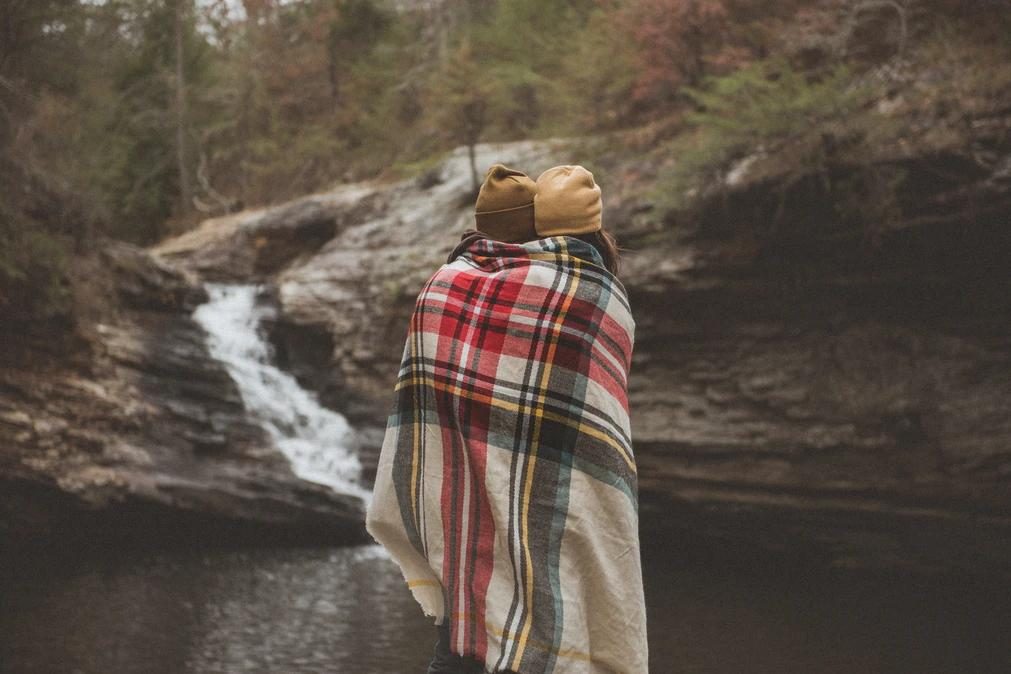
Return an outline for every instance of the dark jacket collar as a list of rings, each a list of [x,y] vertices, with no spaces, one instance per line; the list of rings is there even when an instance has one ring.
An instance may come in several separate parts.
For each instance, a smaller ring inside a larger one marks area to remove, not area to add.
[[[603,268],[605,264],[602,256],[595,246],[580,239],[564,235],[540,238],[520,243],[512,243],[494,240],[476,229],[468,229],[463,232],[460,240],[446,259],[448,264],[464,253],[482,256],[521,257],[534,253],[546,252],[572,256]]]
[[[487,235],[473,228],[464,230],[458,243],[450,253],[447,258],[447,263],[451,262],[455,259],[475,241],[482,238],[487,238]]]

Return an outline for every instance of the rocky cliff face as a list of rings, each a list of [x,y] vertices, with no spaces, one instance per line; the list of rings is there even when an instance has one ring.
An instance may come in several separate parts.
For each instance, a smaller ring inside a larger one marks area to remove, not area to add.
[[[605,220],[626,249],[622,274],[638,324],[630,391],[644,530],[649,541],[677,545],[689,540],[723,540],[745,550],[774,550],[833,564],[1011,574],[1011,306],[1006,261],[1011,250],[1010,114],[972,122],[971,140],[954,128],[880,149],[868,166],[907,174],[895,196],[899,217],[854,228],[823,209],[825,174],[785,178],[774,156],[749,158],[728,175],[728,189],[703,200],[693,217],[663,212],[649,195],[656,181],[651,167],[622,146],[596,162],[605,197]],[[420,288],[473,220],[466,152],[461,149],[436,169],[415,180],[345,186],[276,207],[218,218],[147,253],[124,246],[109,247],[103,263],[116,275],[117,310],[75,345],[50,344],[26,337],[5,351],[0,381],[0,472],[6,480],[0,503],[8,530],[157,532],[237,532],[265,524],[278,537],[347,541],[361,535],[361,508],[325,489],[297,480],[258,428],[247,420],[235,387],[219,364],[210,359],[190,313],[203,296],[195,279],[261,283],[277,314],[269,327],[278,362],[351,420],[362,435],[365,468],[374,468],[411,308]],[[501,161],[535,174],[553,164],[580,159],[563,142],[479,146],[478,165]],[[829,166],[830,182],[846,181],[854,166]],[[983,148],[987,161],[969,160]]]
[[[878,146],[865,165],[829,164],[820,174],[792,175],[780,156],[746,158],[728,179],[730,188],[703,200],[693,217],[668,217],[669,234],[656,234],[657,219],[631,205],[616,216],[636,254],[630,257],[627,276],[639,322],[636,367],[631,383],[634,434],[647,517],[659,525],[704,528],[711,534],[772,549],[801,550],[836,564],[1010,572],[1011,563],[1011,277],[1006,264],[1011,248],[1010,110],[959,120],[958,126],[927,125],[893,145]],[[869,199],[859,206],[859,226],[844,221],[828,207],[836,198],[826,188],[882,175],[904,176],[892,196],[892,217],[877,219],[878,205]]]
[[[828,221],[818,207],[820,176],[784,181],[772,161],[756,159],[735,171],[730,189],[702,204],[701,215],[685,222],[657,210],[647,195],[654,177],[623,150],[601,160],[606,222],[627,249],[623,275],[638,326],[631,385],[633,435],[639,467],[644,531],[654,540],[676,542],[699,535],[844,565],[1011,573],[1011,308],[1008,301],[1009,150],[1006,133],[989,136],[996,158],[985,168],[937,177],[963,153],[965,137],[951,132],[920,152],[890,153],[883,147],[877,165],[907,170],[901,220],[876,230],[870,247],[866,229],[809,225]],[[373,438],[366,451],[374,461],[416,292],[472,221],[465,155],[461,150],[429,176],[393,185],[357,185],[277,208],[213,221],[155,250],[162,259],[202,275],[247,279],[251,273],[271,286],[280,312],[272,336],[287,367]],[[501,161],[534,173],[571,158],[563,145],[524,143],[479,147],[479,166]],[[749,221],[767,224],[773,218],[793,223],[758,236]],[[997,130],[1009,128],[1008,116],[988,122]],[[333,231],[325,244],[306,232]]]
[[[11,545],[39,544],[71,547],[76,543],[117,541],[174,544],[191,540],[244,542],[248,540],[313,541],[364,540],[360,501],[294,477],[285,458],[273,448],[261,429],[246,418],[241,398],[224,368],[207,354],[203,333],[189,315],[206,297],[194,280],[154,260],[147,252],[124,244],[110,244],[88,272],[103,282],[91,292],[107,293],[106,310],[77,332],[53,341],[52,332],[9,336],[0,357],[0,542]]]

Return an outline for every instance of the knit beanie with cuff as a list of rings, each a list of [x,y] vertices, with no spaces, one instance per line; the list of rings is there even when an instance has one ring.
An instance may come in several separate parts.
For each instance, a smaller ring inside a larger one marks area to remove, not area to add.
[[[602,200],[600,187],[594,182],[593,174],[582,166],[574,165],[562,165],[545,170],[537,179],[534,206],[535,229],[538,237],[591,233],[601,229]]]
[[[537,238],[534,220],[534,198],[537,188],[533,180],[523,173],[500,164],[494,164],[487,171],[477,199],[475,211],[476,229],[493,239],[506,242],[524,242]]]

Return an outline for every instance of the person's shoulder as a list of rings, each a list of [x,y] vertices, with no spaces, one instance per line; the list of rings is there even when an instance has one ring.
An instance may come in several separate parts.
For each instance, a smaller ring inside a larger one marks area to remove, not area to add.
[[[429,277],[423,285],[419,293],[419,298],[424,295],[427,290],[433,286],[444,286],[453,283],[455,279],[464,274],[473,274],[475,270],[475,264],[466,257],[459,257],[451,262],[447,262],[440,265]]]

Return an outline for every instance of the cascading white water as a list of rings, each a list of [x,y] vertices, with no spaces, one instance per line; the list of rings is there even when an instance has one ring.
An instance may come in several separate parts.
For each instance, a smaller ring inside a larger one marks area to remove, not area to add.
[[[293,377],[272,364],[272,349],[261,333],[261,322],[271,310],[257,303],[258,287],[253,285],[206,284],[210,300],[196,309],[193,317],[207,332],[207,343],[210,354],[223,364],[235,382],[250,417],[262,426],[283,454],[287,456],[296,475],[306,480],[326,485],[339,492],[354,495],[368,501],[372,493],[358,483],[361,466],[355,451],[355,434],[343,416],[320,405],[315,396],[301,387]]]

